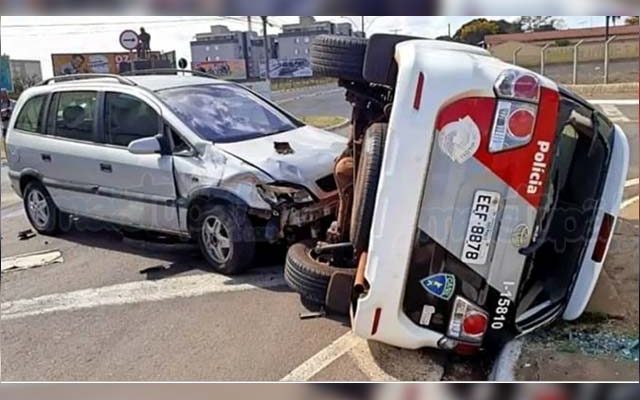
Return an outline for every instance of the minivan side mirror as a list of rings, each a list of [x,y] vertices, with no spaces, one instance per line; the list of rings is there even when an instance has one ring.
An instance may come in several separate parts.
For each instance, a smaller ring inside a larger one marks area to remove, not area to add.
[[[129,152],[133,154],[153,154],[160,153],[161,149],[160,143],[156,137],[146,137],[131,141],[127,147]]]

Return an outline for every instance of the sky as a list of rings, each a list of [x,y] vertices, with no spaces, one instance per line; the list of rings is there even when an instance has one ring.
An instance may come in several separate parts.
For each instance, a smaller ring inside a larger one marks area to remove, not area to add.
[[[209,31],[211,25],[226,25],[233,30],[247,30],[247,17],[191,16],[180,17],[170,16],[58,16],[53,17],[21,16],[2,16],[0,20],[0,50],[14,59],[40,60],[44,79],[52,76],[51,53],[114,52],[123,51],[118,42],[119,33],[125,29],[133,29],[137,31],[143,25],[151,35],[151,50],[169,51],[175,50],[178,59],[183,57],[191,61],[189,43],[197,33]],[[476,16],[386,16],[365,17],[365,29],[367,36],[376,33],[394,33],[430,37],[434,37],[447,34],[449,23],[452,36],[460,26]],[[580,28],[604,25],[604,17],[571,17],[562,17],[567,28]],[[274,16],[268,18],[274,25],[268,28],[268,33],[278,33],[282,24],[298,23],[298,16]],[[320,16],[316,20],[330,20],[336,22],[352,22],[359,31],[360,17]],[[253,30],[258,32],[261,27],[259,17],[252,17]],[[518,17],[512,16],[486,16],[490,19],[502,18],[511,21]]]

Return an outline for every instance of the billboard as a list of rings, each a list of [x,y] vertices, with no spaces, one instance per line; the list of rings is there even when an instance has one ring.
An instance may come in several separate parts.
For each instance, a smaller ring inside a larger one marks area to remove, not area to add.
[[[309,60],[305,58],[293,58],[291,59],[278,59],[275,66],[270,62],[270,78],[287,78],[312,77],[312,69]],[[264,62],[261,65],[261,74],[264,67]]]
[[[211,61],[193,62],[192,65],[192,70],[199,70],[223,79],[245,79],[247,75],[245,61],[242,59],[234,59],[230,60]]]
[[[6,89],[9,92],[13,92],[13,83],[10,65],[10,61],[8,56],[0,56],[0,88]]]
[[[58,54],[52,54],[52,63],[54,76],[81,73],[109,73],[116,74],[120,72],[118,66],[123,62],[130,62],[130,52],[113,52],[111,53],[80,53]],[[158,51],[149,53],[151,59],[159,59],[161,55]]]
[[[286,78],[298,78],[311,77],[313,74],[309,59],[303,58],[291,58],[289,59],[270,59],[269,62],[270,67],[269,74],[271,79]],[[260,77],[265,77],[266,75],[264,60],[261,60],[259,65],[260,71]]]

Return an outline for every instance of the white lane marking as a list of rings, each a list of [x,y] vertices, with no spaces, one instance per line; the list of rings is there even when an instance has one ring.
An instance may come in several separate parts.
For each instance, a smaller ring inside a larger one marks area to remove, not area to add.
[[[0,210],[0,215],[2,220],[13,218],[18,216],[25,215],[23,206],[20,204],[12,204],[10,205],[5,207]]]
[[[208,294],[239,291],[279,286],[285,283],[282,275],[281,268],[269,268],[255,274],[238,276],[233,278],[213,273],[172,278],[154,281],[138,281],[97,288],[85,289],[71,292],[46,295],[34,298],[3,302],[0,306],[1,320],[6,320],[62,311],[70,311],[104,306],[121,305],[200,296]]]
[[[601,104],[601,108],[603,112],[611,121],[616,122],[630,122],[630,119],[623,114],[615,105],[611,104]]]
[[[596,99],[594,100],[587,100],[591,103],[595,105],[607,105],[611,104],[620,105],[629,105],[627,106],[639,105],[639,99]]]
[[[633,197],[625,200],[621,203],[620,210],[621,210],[631,205],[636,202],[640,199],[640,196],[637,195]]]
[[[19,270],[39,267],[55,263],[62,263],[63,261],[62,253],[58,250],[46,250],[3,258],[0,263],[0,271],[5,272],[11,270]]]
[[[282,381],[307,381],[355,346],[361,340],[350,331],[337,339],[328,346],[297,367],[280,380]]]
[[[624,185],[625,189],[626,187],[637,186],[640,182],[640,178],[634,178],[626,181]]]

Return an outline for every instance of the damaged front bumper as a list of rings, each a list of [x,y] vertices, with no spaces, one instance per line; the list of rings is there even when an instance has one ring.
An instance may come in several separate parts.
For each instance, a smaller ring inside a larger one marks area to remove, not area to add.
[[[311,204],[303,207],[291,205],[282,207],[280,214],[280,223],[283,228],[288,226],[297,227],[305,226],[329,216],[336,215],[338,207],[338,196],[332,199]]]
[[[296,233],[307,228],[312,228],[310,235],[314,237],[319,233],[318,229],[323,227],[317,224],[323,221],[327,222],[337,215],[339,200],[337,194],[336,196],[311,203],[302,205],[289,202],[282,202],[273,206],[272,211],[266,214],[262,213],[254,215],[261,217],[268,217],[265,233],[265,239],[270,242],[274,242],[287,237],[289,233]]]

